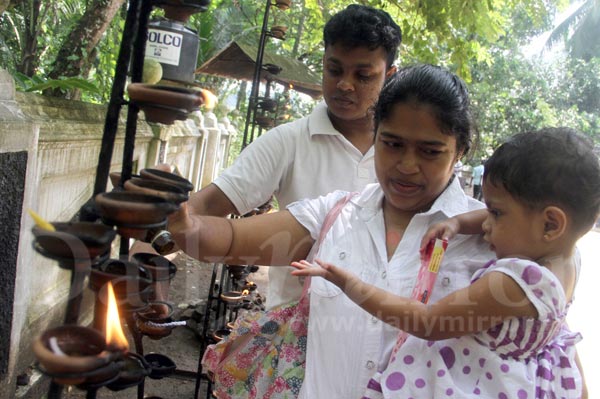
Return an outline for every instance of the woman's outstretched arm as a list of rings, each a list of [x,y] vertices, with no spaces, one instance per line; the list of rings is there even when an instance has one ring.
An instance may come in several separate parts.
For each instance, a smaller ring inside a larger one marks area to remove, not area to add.
[[[307,255],[314,242],[309,233],[287,210],[250,217],[237,219],[229,219],[217,217],[194,215],[189,214],[184,218],[169,222],[169,230],[178,246],[187,254],[197,259],[208,262],[219,262],[235,264],[254,264],[278,266],[283,265],[289,265],[292,261],[304,259]]]

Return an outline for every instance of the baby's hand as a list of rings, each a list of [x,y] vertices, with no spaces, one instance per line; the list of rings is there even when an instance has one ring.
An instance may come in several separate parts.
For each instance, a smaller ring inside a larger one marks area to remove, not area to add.
[[[315,259],[316,265],[303,260],[299,262],[292,262],[291,266],[297,269],[291,272],[292,275],[299,276],[311,276],[322,277],[338,286],[342,289],[349,275],[347,271],[332,264]]]
[[[456,236],[460,229],[459,221],[455,218],[450,218],[441,222],[437,223],[430,227],[423,237],[421,241],[421,252],[425,251],[428,244],[433,240],[437,238],[449,240]]]

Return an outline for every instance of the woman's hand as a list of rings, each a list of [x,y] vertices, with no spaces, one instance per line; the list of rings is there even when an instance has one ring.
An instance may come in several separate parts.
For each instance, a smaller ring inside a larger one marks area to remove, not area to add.
[[[442,239],[449,240],[456,236],[460,231],[460,224],[457,218],[453,217],[438,223],[437,223],[430,227],[423,237],[421,241],[421,252],[425,251],[428,244],[433,240],[438,239],[436,238]]]
[[[315,260],[316,265],[303,260],[299,262],[292,262],[291,264],[296,270],[292,271],[291,274],[297,276],[312,276],[324,278],[342,289],[346,287],[348,283],[354,276],[349,272],[332,264],[316,259]]]

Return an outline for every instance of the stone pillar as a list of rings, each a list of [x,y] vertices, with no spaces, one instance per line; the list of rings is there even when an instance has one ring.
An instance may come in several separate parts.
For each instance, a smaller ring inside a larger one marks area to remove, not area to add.
[[[231,146],[233,145],[234,141],[238,135],[238,131],[234,125],[232,125],[229,119],[225,118],[227,123],[225,125],[228,131],[227,143],[226,143],[224,163],[223,167],[225,168],[232,164],[233,161],[232,156],[232,150]],[[236,151],[240,149],[238,148]]]
[[[205,121],[204,115],[200,112],[196,112],[192,115],[192,119],[196,123],[198,135],[195,145],[195,154],[191,165],[191,173],[190,180],[194,186],[195,190],[197,191],[201,188],[202,184],[203,169],[204,167],[206,157],[207,131],[204,127]]]
[[[31,356],[23,355],[18,348],[30,346],[30,342],[21,342],[22,332],[26,323],[29,297],[34,294],[29,292],[28,273],[32,273],[32,261],[33,257],[31,248],[32,236],[30,232],[32,225],[31,219],[25,210],[26,206],[31,207],[35,202],[37,143],[40,129],[24,116],[15,100],[15,90],[14,81],[7,71],[0,69],[0,195],[2,199],[0,231],[0,300],[3,306],[0,318],[0,360],[0,398],[15,397],[16,375],[32,361]]]
[[[203,167],[201,185],[198,189],[205,187],[213,181],[218,171],[218,151],[220,143],[220,131],[216,117],[212,112],[207,112],[205,115],[205,130],[207,134],[205,154],[205,159]]]

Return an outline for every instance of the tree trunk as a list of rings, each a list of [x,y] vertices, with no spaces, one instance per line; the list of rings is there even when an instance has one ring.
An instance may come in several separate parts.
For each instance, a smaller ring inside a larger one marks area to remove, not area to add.
[[[299,47],[304,31],[304,26],[306,18],[308,12],[305,6],[305,0],[302,0],[301,7],[302,13],[297,25],[296,35],[292,51],[292,56],[295,60],[298,57]]]
[[[237,110],[241,110],[243,105],[246,103],[247,80],[243,80],[240,85],[240,88],[237,96],[236,107]]]
[[[90,69],[94,54],[94,50],[112,20],[121,7],[125,2],[125,0],[92,0],[82,17],[65,39],[48,76],[51,79],[57,79],[61,77],[76,77],[85,75]],[[65,96],[59,92],[54,92],[53,95],[60,96]]]
[[[38,41],[37,39],[39,31],[39,19],[41,7],[41,0],[34,0],[29,3],[19,3],[23,8],[25,19],[25,28],[21,48],[21,59],[20,63],[17,67],[17,70],[27,76],[31,77],[35,74],[39,60],[38,55]]]

